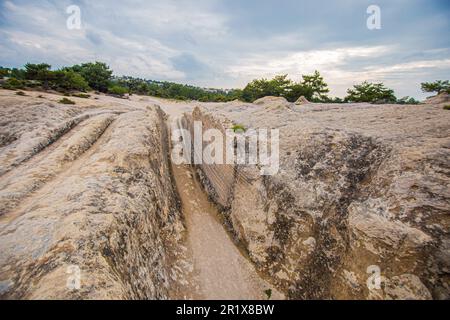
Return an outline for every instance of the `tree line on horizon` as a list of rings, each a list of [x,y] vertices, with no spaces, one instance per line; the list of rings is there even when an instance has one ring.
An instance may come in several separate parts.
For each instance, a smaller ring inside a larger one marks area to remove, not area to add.
[[[39,88],[45,90],[53,90],[64,93],[79,92],[85,92],[92,90],[121,97],[127,94],[139,94],[179,100],[196,100],[204,102],[223,102],[237,100],[251,102],[266,96],[285,97],[289,102],[294,102],[302,96],[313,102],[337,103],[356,102],[366,102],[379,104],[388,103],[411,104],[420,103],[412,97],[397,98],[393,90],[388,88],[382,83],[372,83],[365,81],[347,90],[347,95],[344,99],[338,98],[330,98],[328,86],[321,74],[317,71],[310,75],[302,75],[301,82],[294,82],[285,75],[276,76],[272,79],[256,79],[247,84],[244,89],[225,90],[221,89],[210,89],[164,81],[155,81],[125,76],[119,77],[113,76],[113,72],[108,65],[102,62],[89,62],[55,70],[51,70],[51,66],[45,63],[37,64],[28,63],[22,68],[6,68],[0,67],[0,79],[4,79],[1,84],[2,88],[14,90],[28,88]],[[448,80],[420,84],[422,91],[439,93],[444,92],[450,93],[450,85]]]

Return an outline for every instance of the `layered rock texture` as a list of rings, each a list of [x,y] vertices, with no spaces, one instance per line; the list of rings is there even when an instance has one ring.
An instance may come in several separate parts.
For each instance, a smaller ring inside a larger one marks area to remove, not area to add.
[[[171,180],[168,152],[168,134],[163,113],[157,105],[135,108],[122,105],[113,107],[90,106],[89,102],[77,101],[81,106],[68,107],[45,99],[13,98],[8,96],[1,99],[0,114],[1,121],[0,232],[0,299],[164,299],[170,297],[170,291],[177,285],[172,283],[178,271],[174,255],[183,230],[179,201]]]
[[[299,106],[288,103],[281,98],[266,97],[255,104],[232,103],[224,104],[206,104],[185,115],[182,124],[192,130],[194,121],[202,121],[203,131],[213,128],[223,132],[237,124],[248,129],[280,129],[280,171],[272,176],[260,176],[260,167],[253,165],[197,165],[197,171],[207,193],[220,209],[237,241],[245,247],[251,259],[260,271],[267,275],[274,285],[292,299],[450,299],[450,113],[439,106],[429,105],[408,106],[356,104],[311,104]]]
[[[96,94],[90,99],[73,98],[75,106],[59,105],[60,96],[26,91],[27,96],[19,97],[10,91],[0,90],[0,299],[93,299],[262,298],[272,291],[272,298],[309,299],[450,299],[450,111],[442,109],[442,103],[412,106],[355,104],[316,104],[301,100],[299,105],[281,98],[267,97],[250,104],[235,101],[223,104],[207,103],[180,103],[147,97],[132,96],[125,100]],[[170,162],[169,132],[166,113],[181,127],[194,132],[194,121],[201,121],[203,130],[240,128],[235,135],[246,137],[254,129],[279,129],[280,164],[276,174],[261,176],[261,165],[207,164],[176,166]],[[222,222],[230,233],[222,232]]]

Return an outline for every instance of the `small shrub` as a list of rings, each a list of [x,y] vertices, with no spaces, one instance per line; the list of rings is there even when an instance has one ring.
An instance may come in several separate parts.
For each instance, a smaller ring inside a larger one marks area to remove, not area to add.
[[[270,289],[265,290],[264,292],[266,295],[268,300],[270,300],[272,295],[272,290]]]
[[[41,87],[42,86],[42,82],[37,80],[25,80],[24,82],[26,87],[33,88]]]
[[[442,108],[445,110],[450,110],[450,105],[447,105]]]
[[[74,105],[75,105],[75,102],[71,100],[66,98],[61,98],[63,99],[59,100],[59,103],[63,104]]]
[[[25,82],[21,80],[19,80],[15,78],[9,78],[6,82],[2,84],[2,87],[5,89],[11,90],[24,89],[25,87]]]
[[[84,98],[85,99],[90,98],[90,95],[89,94],[79,93],[77,94],[72,94],[72,96],[80,98]]]
[[[114,85],[108,89],[108,92],[113,95],[122,96],[124,96],[127,92],[128,94],[128,90],[127,88],[116,85]]]
[[[16,95],[22,96],[26,96],[26,94],[22,91],[18,91],[17,90]]]
[[[187,101],[188,99],[189,98],[180,95],[176,95],[174,99],[180,101]]]
[[[397,104],[398,104],[405,105],[403,104],[410,105],[416,105],[420,104],[420,102],[412,97],[407,96],[397,100]]]
[[[234,126],[231,128],[235,133],[244,132],[246,131],[246,128],[242,125],[238,124],[234,124],[236,125],[232,125]]]

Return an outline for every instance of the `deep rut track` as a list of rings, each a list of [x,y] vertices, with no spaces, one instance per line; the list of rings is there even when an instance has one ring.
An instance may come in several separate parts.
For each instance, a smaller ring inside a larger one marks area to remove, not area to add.
[[[268,283],[261,278],[250,261],[241,252],[235,244],[223,226],[217,209],[208,199],[191,167],[187,165],[178,165],[172,164],[172,171],[176,182],[176,186],[182,203],[182,210],[187,229],[186,246],[188,248],[187,253],[194,266],[194,270],[191,280],[191,291],[196,292],[197,298],[209,299],[254,300],[267,299],[266,291],[270,290],[274,299],[280,299],[284,297]]]

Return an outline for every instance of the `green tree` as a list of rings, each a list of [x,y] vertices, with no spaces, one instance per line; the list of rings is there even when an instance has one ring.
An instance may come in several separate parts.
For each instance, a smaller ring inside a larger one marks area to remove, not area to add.
[[[65,69],[71,70],[80,74],[87,82],[90,87],[95,90],[102,92],[107,92],[112,76],[112,70],[110,70],[109,66],[104,63],[100,62],[96,62],[94,63],[85,63],[81,65],[76,65],[70,68]]]
[[[2,67],[0,67],[0,79],[4,79],[2,78],[7,77],[10,75],[11,71],[10,69]]]
[[[435,92],[439,94],[440,93],[445,92],[450,93],[450,85],[449,80],[444,80],[446,81],[440,80],[436,80],[438,81],[427,83],[428,82],[422,83],[421,84],[421,88],[423,92]]]
[[[248,102],[252,102],[264,96],[268,91],[268,81],[265,79],[261,79],[259,80],[254,80],[247,84],[243,91],[242,98],[243,96],[244,101]]]
[[[25,80],[26,78],[25,74],[25,70],[16,68],[14,68],[10,70],[10,74],[9,77],[14,78],[20,80]]]
[[[327,84],[324,82],[323,78],[317,70],[313,75],[303,75],[303,81],[300,83],[296,83],[286,77],[288,75],[283,75],[277,76],[271,80],[263,79],[254,80],[247,85],[242,92],[242,97],[244,101],[251,102],[255,101],[257,99],[267,96],[278,96],[283,97],[292,102],[296,101],[299,97],[304,96],[309,100],[326,100],[330,99],[326,95],[329,91]]]
[[[317,70],[311,75],[303,75],[302,77],[303,79],[302,84],[303,86],[311,88],[313,95],[309,98],[312,99],[323,100],[327,100],[328,98],[326,94],[329,93],[328,85],[325,82],[323,78]]]
[[[37,64],[33,64],[27,63],[25,66],[25,78],[28,80],[34,80],[41,81],[44,88],[47,89],[49,88],[49,82],[53,80],[54,78],[54,73],[49,69],[51,69],[51,65],[45,63]]]
[[[238,100],[242,100],[243,90],[239,89],[233,89],[228,92],[228,99],[229,101]]]
[[[287,74],[283,75],[276,76],[271,80],[269,82],[269,89],[270,95],[275,96],[285,96],[287,92],[293,84],[292,80],[291,80],[287,78]]]
[[[288,101],[293,102],[297,101],[301,96],[303,96],[307,99],[311,101],[313,96],[314,92],[312,88],[308,86],[304,86],[303,84],[297,83],[293,83],[288,89],[284,96]]]
[[[27,80],[39,80],[46,79],[49,77],[51,65],[44,63],[39,64],[35,64],[27,63],[25,66],[25,76]]]
[[[89,90],[89,86],[86,80],[78,73],[72,70],[59,70],[54,72],[54,76],[52,81],[52,85],[56,90],[61,89],[65,91],[81,91],[85,92],[85,91]]]
[[[347,91],[348,95],[345,99],[345,101],[352,102],[358,102],[381,103],[395,103],[397,100],[392,89],[386,88],[383,83],[370,83],[366,81],[359,85],[355,85],[353,89],[348,89]]]
[[[244,89],[242,95],[243,99],[248,102],[252,102],[260,98],[267,96],[282,96],[285,94],[291,83],[291,80],[286,79],[287,75],[278,76],[271,80],[264,79],[260,79],[254,80],[247,85]]]

